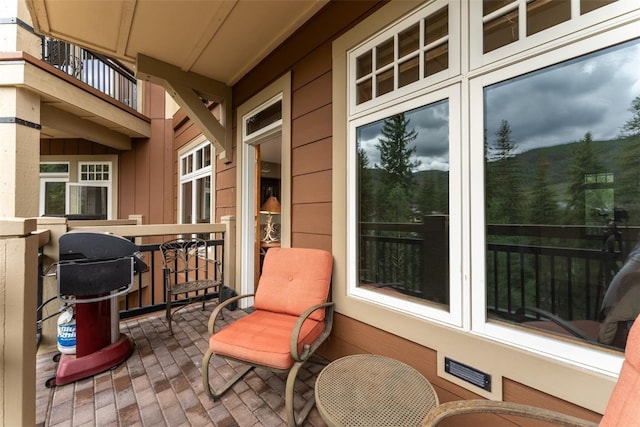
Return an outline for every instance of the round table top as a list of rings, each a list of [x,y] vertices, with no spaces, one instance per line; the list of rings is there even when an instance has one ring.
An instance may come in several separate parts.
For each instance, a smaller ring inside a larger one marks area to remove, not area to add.
[[[315,387],[316,405],[321,416],[329,426],[360,426],[364,427],[399,426],[420,426],[422,421],[430,410],[438,405],[438,397],[432,386],[425,377],[412,367],[397,360],[383,356],[367,354],[358,354],[337,359],[325,367],[318,376]]]

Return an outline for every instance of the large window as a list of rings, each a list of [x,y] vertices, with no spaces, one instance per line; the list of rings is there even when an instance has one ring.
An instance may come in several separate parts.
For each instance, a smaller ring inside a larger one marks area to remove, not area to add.
[[[334,154],[335,236],[345,231],[344,262],[337,264],[337,299],[345,314],[433,348],[440,354],[459,352],[446,344],[436,343],[414,331],[424,328],[437,335],[443,324],[463,332],[461,358],[471,343],[496,341],[507,345],[509,355],[518,350],[552,365],[558,360],[614,376],[619,370],[626,329],[640,311],[640,291],[628,286],[625,271],[635,269],[640,232],[640,73],[640,32],[637,1],[532,0],[462,2],[433,1],[412,9],[392,3],[334,42],[334,64],[341,64],[344,71],[334,71]],[[540,387],[538,379],[510,372],[507,376]],[[342,200],[348,205],[343,214],[339,207]],[[485,360],[497,372],[507,372]],[[347,87],[344,102],[338,98]]]
[[[460,262],[459,242],[452,247],[451,242],[460,237],[459,204],[450,198],[451,188],[459,188],[459,111],[460,87],[455,80],[446,81],[457,68],[458,37],[450,37],[450,30],[458,27],[447,2],[439,1],[422,8],[349,53],[349,81],[351,92],[349,130],[350,142],[348,170],[354,171],[349,189],[350,234],[350,294],[393,309],[460,325]],[[427,90],[431,84],[440,84],[440,88]]]
[[[640,257],[638,248],[640,227],[640,66],[640,40],[636,39],[484,87],[486,250],[486,292],[487,316],[492,319],[514,323],[603,346],[624,349],[628,328],[640,311]]]
[[[212,197],[212,150],[211,145],[207,140],[206,142],[180,156],[180,223],[186,224],[205,223],[211,222]]]
[[[73,219],[111,219],[113,214],[112,198],[113,166],[113,161],[78,161],[73,155],[66,158],[73,158],[72,161],[43,161],[40,165],[40,214],[44,216],[66,216]]]
[[[416,301],[431,301],[447,311],[449,306],[449,104],[447,99],[394,114],[356,128],[356,158],[358,166],[357,184],[358,236],[358,286],[388,295]]]
[[[64,216],[66,212],[65,208],[66,192],[66,184],[69,180],[69,162],[42,162],[40,165],[40,216]]]

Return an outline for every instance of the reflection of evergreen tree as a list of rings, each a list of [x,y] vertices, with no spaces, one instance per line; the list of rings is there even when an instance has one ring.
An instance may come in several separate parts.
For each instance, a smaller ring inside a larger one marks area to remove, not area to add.
[[[640,220],[640,95],[632,101],[630,110],[633,115],[622,127],[623,136],[627,138],[623,147],[617,160],[617,170],[615,176],[615,203],[617,207],[621,207],[627,210],[630,218],[634,221]]]
[[[550,188],[548,175],[549,167],[549,161],[544,155],[540,155],[537,160],[536,167],[536,173],[531,194],[531,201],[529,211],[530,216],[529,221],[533,224],[554,224],[558,222],[558,210],[554,195]]]
[[[586,192],[585,184],[587,175],[594,174],[603,171],[593,149],[593,142],[591,133],[587,132],[582,140],[578,141],[576,148],[573,153],[572,162],[569,168],[569,199],[567,217],[569,223],[576,225],[585,224],[586,214],[585,196]]]
[[[635,97],[632,101],[631,108],[630,106],[629,110],[633,114],[631,119],[624,123],[623,128],[622,126],[623,135],[629,137],[636,137],[640,136],[640,96]]]
[[[397,206],[393,209],[386,209],[386,212],[379,212],[378,220],[395,221],[407,221],[410,217],[409,203],[412,199],[414,187],[413,171],[421,162],[410,160],[417,148],[408,145],[417,138],[417,133],[414,129],[408,130],[409,120],[401,113],[385,119],[378,142],[376,146],[380,153],[380,167],[384,172],[384,178],[380,186],[383,192],[379,201],[389,207],[396,205],[406,205],[405,215],[399,215]]]
[[[449,202],[449,192],[448,173],[437,171],[429,171],[423,175],[417,202],[421,215],[440,214],[447,214],[449,210],[448,208]]]
[[[358,204],[360,221],[368,221],[375,215],[373,207],[373,183],[372,172],[369,168],[369,160],[363,148],[358,146],[357,150],[358,170],[357,184],[358,190],[357,194],[359,198]]]
[[[485,143],[485,160],[495,160],[487,164],[486,196],[487,204],[487,222],[512,224],[521,222],[521,192],[519,187],[518,168],[515,157],[516,143],[511,137],[511,129],[508,121],[503,120],[497,132],[495,141],[492,147]]]

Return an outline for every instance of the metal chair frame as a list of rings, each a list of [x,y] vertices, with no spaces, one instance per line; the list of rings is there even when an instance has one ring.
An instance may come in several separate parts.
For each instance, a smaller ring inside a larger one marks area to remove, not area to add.
[[[220,300],[220,293],[223,281],[223,273],[221,261],[209,258],[209,247],[206,241],[200,238],[194,237],[192,238],[181,238],[170,240],[161,244],[160,249],[163,260],[163,269],[166,305],[166,318],[168,322],[170,332],[173,336],[172,319],[176,312],[195,302],[202,301],[202,308],[204,311],[206,301],[211,298],[210,290],[217,292],[218,304]],[[176,298],[180,295],[186,296],[183,300],[177,301]],[[215,267],[213,272],[210,271],[210,263]]]

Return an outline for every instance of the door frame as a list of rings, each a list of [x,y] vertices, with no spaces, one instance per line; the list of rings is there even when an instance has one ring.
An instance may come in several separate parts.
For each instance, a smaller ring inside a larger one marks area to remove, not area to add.
[[[256,218],[255,201],[258,196],[255,190],[255,146],[265,139],[259,137],[246,140],[243,131],[245,118],[250,114],[255,114],[255,110],[275,97],[281,96],[282,102],[281,151],[281,247],[290,247],[291,243],[291,74],[287,73],[237,108],[237,115],[236,136],[238,153],[237,182],[239,189],[237,193],[237,209],[240,219],[239,223],[240,229],[238,243],[236,247],[236,276],[239,280],[240,288],[236,290],[241,294],[254,293],[255,239],[255,224]],[[241,309],[253,306],[253,298],[246,298],[239,301]]]

